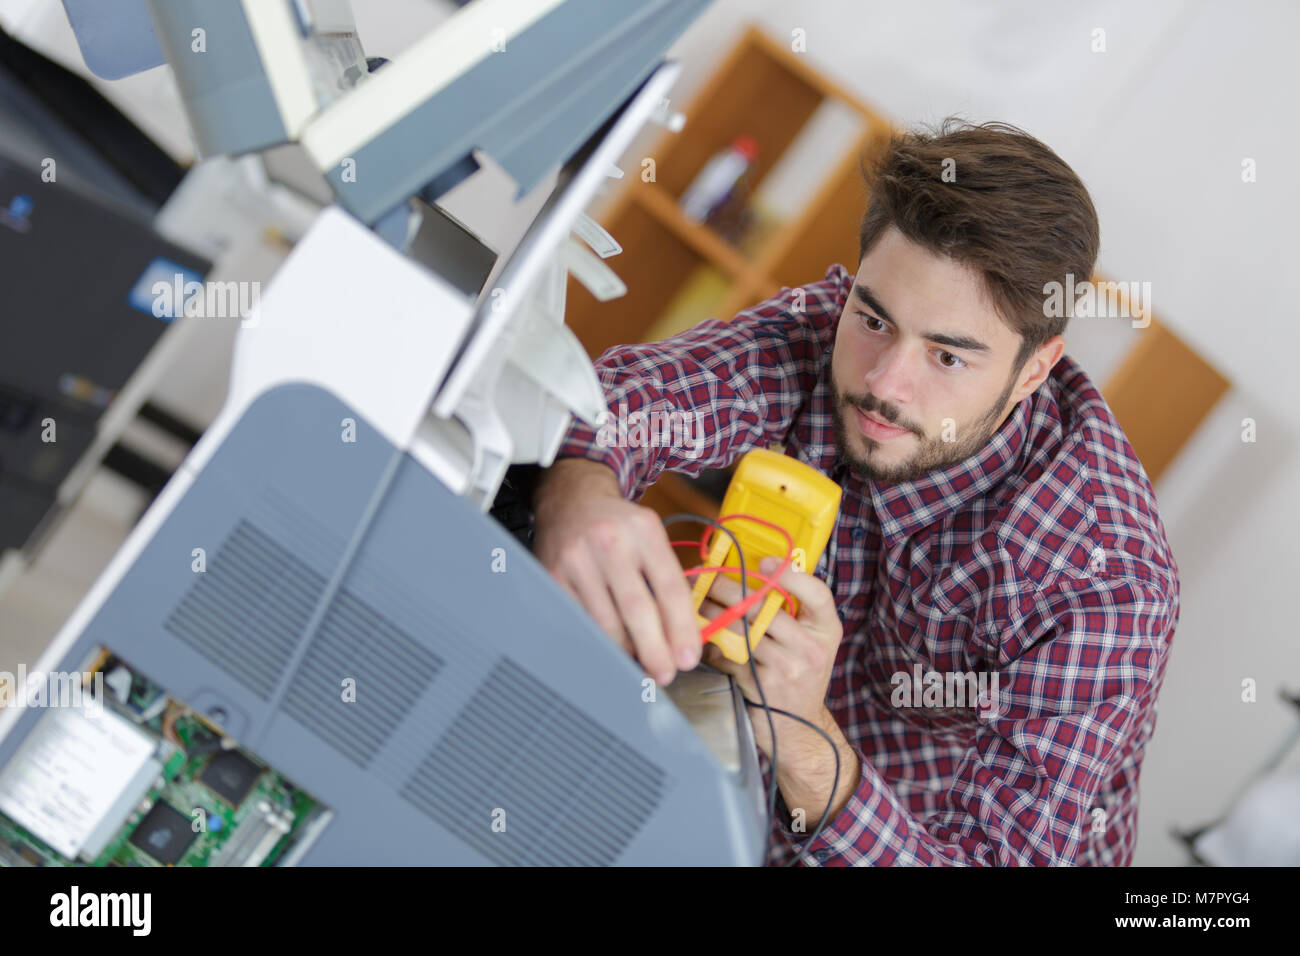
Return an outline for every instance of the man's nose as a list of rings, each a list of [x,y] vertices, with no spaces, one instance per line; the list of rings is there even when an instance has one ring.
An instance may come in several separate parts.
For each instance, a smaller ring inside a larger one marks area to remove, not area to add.
[[[910,403],[913,398],[914,372],[911,367],[911,360],[904,349],[894,346],[885,350],[865,376],[864,383],[870,392],[882,401],[902,405]]]

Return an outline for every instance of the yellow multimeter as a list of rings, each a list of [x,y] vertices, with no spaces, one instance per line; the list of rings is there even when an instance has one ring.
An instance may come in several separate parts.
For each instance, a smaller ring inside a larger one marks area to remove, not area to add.
[[[796,565],[809,572],[816,566],[828,542],[839,510],[842,489],[821,472],[787,455],[767,449],[753,449],[742,458],[735,469],[721,507],[720,516],[749,515],[782,527],[792,538]],[[748,573],[757,574],[761,560],[771,555],[785,561],[789,545],[784,535],[774,529],[752,521],[734,518],[723,523],[738,539]],[[784,601],[780,593],[774,590],[767,594],[757,617],[749,628],[749,647],[756,646]],[[745,663],[749,657],[744,635],[723,627],[709,638],[732,662]],[[739,567],[740,562],[731,537],[715,529],[706,565]],[[710,625],[710,621],[698,612],[718,572],[708,572],[697,575],[692,593],[700,627]],[[746,584],[751,591],[761,586],[752,576]],[[740,573],[722,572],[739,583]],[[795,614],[798,609],[797,600],[791,598]]]

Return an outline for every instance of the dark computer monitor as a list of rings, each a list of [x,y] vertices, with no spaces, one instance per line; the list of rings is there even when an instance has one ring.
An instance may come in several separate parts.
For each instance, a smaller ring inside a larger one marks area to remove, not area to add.
[[[45,182],[40,172],[0,154],[0,316],[4,346],[0,351],[0,550],[35,546],[56,509],[59,488],[92,445],[98,425],[107,408],[169,326],[170,318],[153,315],[151,285],[178,273],[199,282],[209,270],[210,262],[158,236],[148,220],[104,198],[63,182]]]

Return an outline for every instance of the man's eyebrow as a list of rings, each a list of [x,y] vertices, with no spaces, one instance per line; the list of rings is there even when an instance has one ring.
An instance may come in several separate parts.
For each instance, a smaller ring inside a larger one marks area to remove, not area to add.
[[[866,286],[860,283],[855,283],[854,287],[854,291],[860,300],[877,313],[879,317],[886,321],[893,323],[894,321],[887,311],[874,296]]]
[[[950,348],[967,351],[988,352],[990,349],[988,345],[972,337],[961,335],[953,335],[942,333],[930,333],[923,336],[927,340]]]
[[[991,348],[985,343],[970,336],[941,333],[929,333],[922,336],[927,340],[947,347],[965,351],[988,352]],[[893,324],[897,324],[872,293],[869,288],[860,283],[855,283],[853,289],[855,294],[882,319]]]

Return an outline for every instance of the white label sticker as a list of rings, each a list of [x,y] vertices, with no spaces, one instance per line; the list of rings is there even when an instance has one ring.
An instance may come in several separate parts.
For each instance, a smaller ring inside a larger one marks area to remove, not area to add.
[[[47,843],[55,851],[71,859],[77,856],[101,820],[112,810],[120,794],[137,778],[156,750],[155,739],[106,709],[91,717],[81,708],[55,707],[44,714],[0,774],[0,811]]]

